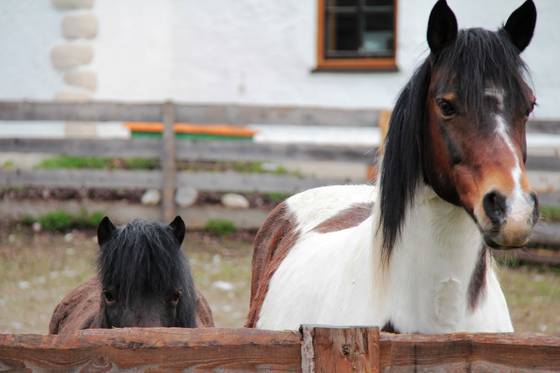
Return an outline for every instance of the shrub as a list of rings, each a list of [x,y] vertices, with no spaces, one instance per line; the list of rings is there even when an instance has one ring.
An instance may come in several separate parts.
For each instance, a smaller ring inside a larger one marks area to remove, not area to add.
[[[106,215],[102,212],[94,212],[90,214],[84,209],[82,209],[79,214],[73,214],[60,210],[49,212],[36,218],[29,215],[24,216],[21,220],[22,224],[30,226],[39,221],[43,230],[48,231],[66,231],[72,229],[87,229],[96,228],[100,221]]]
[[[205,226],[205,230],[210,233],[219,236],[225,236],[234,233],[237,229],[235,225],[232,221],[225,219],[209,219]]]
[[[560,207],[556,206],[550,206],[544,205],[540,207],[540,213],[542,218],[547,221],[558,222],[560,222]]]
[[[49,231],[63,231],[72,228],[72,218],[69,214],[64,211],[55,211],[47,213],[41,216],[37,219],[43,229]]]

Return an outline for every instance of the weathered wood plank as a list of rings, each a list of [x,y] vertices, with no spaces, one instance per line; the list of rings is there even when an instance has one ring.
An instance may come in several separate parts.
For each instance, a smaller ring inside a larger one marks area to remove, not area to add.
[[[531,335],[509,334],[464,334],[460,333],[443,335],[402,334],[398,335],[386,333],[381,333],[380,341],[381,359],[381,372],[414,372],[427,369],[432,371],[481,372],[556,372],[560,370],[560,338]]]
[[[287,175],[259,174],[245,174],[228,171],[229,172],[182,172],[178,174],[178,186],[191,186],[199,190],[214,191],[264,192],[274,192],[293,193],[320,186],[342,184],[347,180],[335,179],[325,179],[306,176],[302,177]]]
[[[378,110],[370,109],[341,109],[337,108],[270,106],[223,104],[174,104],[176,109],[176,122],[199,123],[223,123],[244,125],[249,124],[278,124],[336,126],[358,126],[369,127],[376,126]],[[101,101],[79,103],[36,101],[0,101],[0,120],[13,120],[20,121],[24,120],[107,121],[130,121],[161,122],[162,114],[162,103],[140,103],[106,102]]]
[[[379,373],[379,329],[375,327],[328,327],[304,325],[302,329],[302,371],[306,373],[329,372]]]
[[[162,215],[163,221],[171,221],[175,215],[175,193],[177,181],[175,136],[173,128],[175,121],[175,108],[171,102],[167,102],[164,106],[163,111],[163,118],[164,128],[162,138],[160,142],[161,146],[161,154],[160,158],[162,177],[162,183],[161,187],[162,193]]]
[[[375,149],[363,146],[339,146],[300,144],[267,144],[239,141],[221,141],[187,140],[182,139],[176,142],[177,160],[204,160],[217,161],[221,160],[242,161],[268,160],[281,161],[305,160],[368,163],[375,163],[377,157]],[[133,157],[155,158],[159,157],[159,139],[132,139],[128,140],[114,139],[27,139],[8,138],[10,139],[0,139],[0,152],[35,153],[45,153],[84,156]]]
[[[560,249],[560,223],[551,223],[540,221],[534,228],[531,237],[531,243],[534,247],[536,245],[556,247]]]
[[[36,120],[47,121],[81,121],[85,122],[108,121],[134,121],[161,122],[162,114],[162,105],[158,103],[129,103],[107,102],[61,102],[39,101],[0,101],[0,120],[13,121],[32,121]]]
[[[57,336],[21,335],[0,335],[0,364],[1,368],[45,370],[67,369],[105,371],[112,369],[146,369],[162,371],[191,369],[197,371],[215,370],[224,371],[260,371],[265,372],[278,371],[287,372],[300,370],[301,364],[300,350],[301,346],[299,332],[274,332],[252,329],[224,329],[214,328],[192,329],[166,328],[126,328],[109,330],[85,330],[66,337]]]
[[[15,200],[5,199],[0,201],[0,219],[13,221],[20,220],[26,216],[39,216],[57,210],[62,210],[71,213],[78,214],[85,209],[90,212],[99,211],[110,215],[111,220],[118,224],[125,224],[136,218],[159,221],[161,217],[159,206],[148,206],[140,204],[133,204],[122,201],[101,201],[85,200],[81,201],[71,200],[62,201],[58,200]],[[212,219],[224,219],[234,222],[237,229],[258,229],[268,215],[269,210],[261,209],[232,209],[217,205],[209,205],[205,206],[191,206],[184,208],[178,208],[177,212],[186,222],[187,228],[195,230],[204,229],[208,221]]]
[[[85,170],[0,170],[0,185],[7,187],[41,186],[48,187],[87,188],[160,188],[161,184],[161,171]],[[178,172],[177,177],[177,187],[189,186],[200,190],[209,191],[268,192],[276,192],[293,193],[319,186],[339,184],[343,184],[346,180],[334,179],[321,179],[313,177],[301,177],[289,175],[259,174],[245,174],[233,172]]]

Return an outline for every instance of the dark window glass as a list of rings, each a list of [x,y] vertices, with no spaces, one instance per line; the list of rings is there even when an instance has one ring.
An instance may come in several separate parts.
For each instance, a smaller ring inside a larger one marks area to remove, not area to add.
[[[395,32],[394,15],[394,0],[327,0],[325,10],[325,58],[357,58],[390,57],[394,56],[394,36]]]

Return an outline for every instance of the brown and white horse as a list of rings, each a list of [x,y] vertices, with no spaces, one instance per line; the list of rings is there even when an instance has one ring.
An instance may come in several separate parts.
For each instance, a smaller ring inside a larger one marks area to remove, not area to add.
[[[530,189],[525,170],[526,152],[525,125],[536,100],[524,79],[525,67],[519,55],[530,43],[536,22],[536,7],[529,0],[512,13],[505,25],[496,32],[480,29],[458,30],[455,16],[444,0],[439,0],[430,14],[427,39],[431,52],[402,91],[394,108],[382,163],[379,186],[331,186],[309,190],[289,198],[272,212],[259,231],[255,240],[250,309],[246,326],[270,329],[294,329],[305,323],[340,325],[380,325],[387,331],[438,333],[460,331],[493,332],[513,330],[506,301],[492,265],[490,250],[522,247],[526,244],[538,217],[537,197]]]

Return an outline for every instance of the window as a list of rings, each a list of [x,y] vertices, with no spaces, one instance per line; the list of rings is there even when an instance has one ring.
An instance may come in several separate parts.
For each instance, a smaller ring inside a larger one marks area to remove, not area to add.
[[[317,70],[396,70],[396,0],[318,0],[318,25]]]

